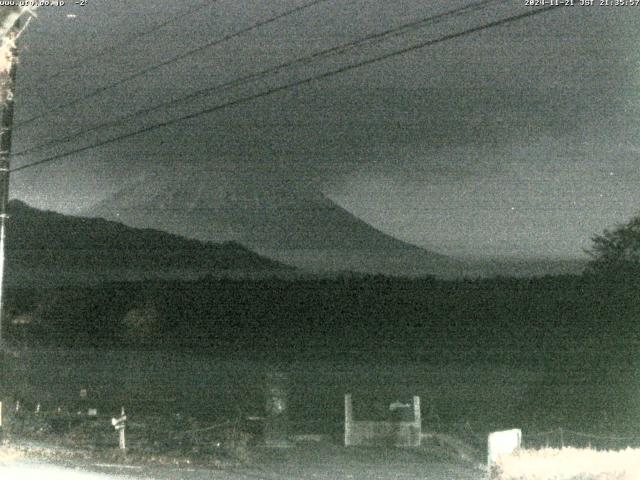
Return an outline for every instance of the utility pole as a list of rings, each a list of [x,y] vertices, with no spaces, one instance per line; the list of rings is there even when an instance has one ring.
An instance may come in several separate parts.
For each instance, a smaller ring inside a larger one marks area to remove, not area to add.
[[[2,332],[5,309],[4,286],[5,252],[6,223],[8,216],[7,210],[9,197],[10,157],[14,107],[14,102],[17,56],[17,49],[15,44],[20,31],[20,19],[18,18],[0,41],[3,45],[0,51],[5,58],[0,58],[0,98],[0,107],[2,111],[0,119],[0,348],[4,342]]]

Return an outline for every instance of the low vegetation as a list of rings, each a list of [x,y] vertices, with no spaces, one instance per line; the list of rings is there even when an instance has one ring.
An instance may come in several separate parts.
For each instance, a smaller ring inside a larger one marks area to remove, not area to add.
[[[10,460],[20,454],[51,459],[82,458],[105,461],[116,460],[128,463],[145,463],[169,465],[197,464],[210,467],[226,467],[243,464],[250,460],[250,446],[253,436],[237,422],[230,421],[217,424],[205,423],[192,417],[184,418],[178,415],[168,417],[146,416],[127,423],[126,435],[128,447],[125,452],[118,448],[118,434],[111,425],[110,418],[64,413],[47,413],[35,414],[26,412],[19,415],[12,414],[6,419],[4,427],[5,444],[0,453],[0,461],[4,458]]]
[[[619,451],[600,451],[592,449],[579,449],[566,447],[561,449],[546,448],[538,450],[523,449],[512,454],[501,457],[492,470],[490,478],[494,480],[640,480],[640,449],[633,449],[629,448]]]
[[[613,351],[618,345],[634,343],[639,337],[637,314],[640,309],[640,279],[616,281],[586,275],[532,279],[497,279],[448,281],[429,278],[407,279],[378,276],[341,276],[336,278],[262,279],[205,278],[195,281],[166,281],[106,284],[93,287],[68,287],[43,290],[20,289],[8,291],[7,313],[10,320],[3,325],[6,338],[33,344],[60,347],[90,347],[113,348],[133,346],[198,348],[231,345],[271,351],[275,348],[292,351],[330,349],[337,353],[353,349],[373,349],[379,354],[380,347],[427,351],[431,348],[486,350],[495,344],[504,349],[550,353],[562,346],[583,348],[592,344],[603,351]]]

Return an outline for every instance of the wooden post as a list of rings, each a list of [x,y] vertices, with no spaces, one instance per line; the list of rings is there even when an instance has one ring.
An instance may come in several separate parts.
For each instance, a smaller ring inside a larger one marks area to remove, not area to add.
[[[352,428],[353,422],[352,399],[351,394],[345,394],[345,406],[344,404],[345,412],[345,418],[344,422],[345,426],[344,438],[345,446],[350,446],[352,441]]]
[[[126,423],[123,422],[122,428],[119,431],[119,448],[122,450],[126,450],[126,436],[125,438]],[[125,412],[124,407],[122,407],[121,412],[121,418],[126,418],[125,416]]]
[[[20,25],[18,16],[9,32],[5,33],[4,38],[0,39],[0,43],[9,42],[9,58],[1,60],[10,62],[6,70],[0,73],[0,199],[0,345],[3,341],[2,330],[4,322],[4,285],[6,222],[8,215],[10,158],[14,110],[14,96],[17,59],[17,50],[15,42],[19,34]]]
[[[266,403],[265,408],[266,412],[265,427],[265,443],[267,446],[279,448],[290,446],[288,435],[288,377],[286,373],[282,371],[277,370],[267,374],[266,383]]]
[[[118,418],[112,418],[111,422],[114,427],[119,433],[119,447],[122,451],[126,450],[126,441],[125,434],[127,417],[126,416],[124,406],[121,409],[121,416]]]
[[[421,417],[421,413],[420,396],[413,396],[414,418],[414,426],[417,438],[415,439],[414,446],[421,446],[422,422]]]

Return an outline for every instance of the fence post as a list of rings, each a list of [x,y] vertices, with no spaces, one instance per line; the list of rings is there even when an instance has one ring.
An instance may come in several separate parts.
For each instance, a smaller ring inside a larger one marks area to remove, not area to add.
[[[414,426],[417,438],[413,439],[413,446],[421,446],[422,422],[421,417],[421,413],[420,396],[413,396],[414,418]]]
[[[267,374],[266,385],[266,402],[265,445],[272,447],[286,447],[290,446],[288,435],[288,377],[283,371],[276,371]]]
[[[121,416],[118,418],[112,418],[112,424],[119,433],[119,448],[124,451],[126,448],[126,439],[125,434],[127,417],[126,416],[124,406],[121,409]]]
[[[119,435],[119,448],[122,450],[126,450],[126,435],[125,437],[126,426],[123,426],[121,430],[120,428]],[[124,412],[124,408],[122,411]]]
[[[126,428],[126,422],[125,424],[126,419],[125,410],[123,406],[121,409],[121,418],[123,418],[122,427],[119,432],[119,447],[122,451],[126,449],[126,438],[125,434]]]
[[[344,406],[345,410],[345,418],[344,423],[345,427],[344,438],[345,446],[351,446],[352,430],[353,417],[352,404],[352,399],[351,394],[345,394]]]

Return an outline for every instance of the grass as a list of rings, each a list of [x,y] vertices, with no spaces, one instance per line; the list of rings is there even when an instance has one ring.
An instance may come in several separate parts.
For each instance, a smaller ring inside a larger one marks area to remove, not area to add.
[[[69,422],[63,430],[59,425],[54,429],[48,428],[45,416],[29,414],[30,418],[16,423],[9,436],[11,440],[0,449],[0,466],[5,455],[7,464],[22,457],[54,464],[84,466],[99,464],[128,465],[153,471],[165,469],[202,469],[224,471],[260,478],[294,478],[324,480],[381,480],[391,478],[403,478],[407,480],[439,480],[453,478],[461,480],[480,480],[484,472],[478,468],[478,458],[483,454],[471,447],[462,439],[449,435],[432,434],[425,438],[422,448],[360,447],[344,447],[338,439],[325,435],[309,435],[293,436],[289,448],[268,448],[258,443],[251,442],[251,435],[233,425],[221,425],[219,429],[197,423],[194,419],[183,419],[181,424],[163,422],[150,418],[132,423],[130,431],[131,448],[125,453],[117,449],[115,433],[107,421],[86,419],[81,422]],[[158,442],[158,438],[165,438],[166,442]]]
[[[126,461],[166,464],[204,462],[212,466],[254,464],[256,425],[247,421],[237,429],[238,421],[264,415],[265,379],[275,366],[287,373],[289,380],[289,414],[292,434],[315,434],[331,440],[324,450],[314,443],[301,447],[302,453],[323,451],[317,470],[331,462],[354,466],[356,452],[341,448],[345,392],[353,393],[356,418],[376,420],[388,413],[388,403],[421,395],[424,431],[427,435],[420,453],[424,460],[415,464],[416,471],[459,468],[467,478],[478,478],[470,465],[485,462],[487,432],[517,426],[526,431],[547,430],[559,426],[579,430],[627,433],[592,406],[607,405],[633,430],[635,411],[626,404],[636,398],[604,382],[586,381],[581,377],[586,367],[570,369],[567,363],[553,377],[541,364],[516,366],[463,361],[435,363],[307,360],[271,362],[180,352],[104,351],[41,351],[28,351],[5,372],[5,380],[14,393],[7,403],[12,409],[17,398],[32,418],[36,404],[41,404],[43,414],[62,410],[62,414],[47,421],[23,421],[14,431],[40,441],[76,448],[86,446],[92,456],[119,458],[116,435],[109,418],[118,415],[124,405],[130,421],[127,433],[129,449]],[[640,464],[623,472],[599,473],[597,469],[581,472],[570,471],[550,448],[532,477],[505,463],[500,480],[636,479],[630,474],[640,470]],[[100,419],[81,421],[76,411],[98,408]],[[565,429],[565,439],[577,446],[587,445],[572,437]],[[607,466],[609,460],[592,450],[602,465]],[[87,399],[79,399],[80,388],[88,391]],[[448,477],[434,473],[431,478],[463,478],[459,475]],[[620,448],[616,442],[597,447]],[[616,459],[614,465],[627,465]],[[582,458],[577,465],[586,466]]]
[[[230,421],[218,424],[204,424],[193,418],[171,418],[151,417],[141,418],[127,423],[127,449],[125,453],[118,448],[118,434],[110,423],[110,419],[73,415],[43,413],[37,415],[27,412],[17,415],[9,415],[4,421],[5,452],[20,452],[29,456],[60,460],[64,458],[87,459],[133,463],[170,465],[195,464],[215,468],[237,465],[248,462],[251,435],[243,430],[240,425]]]
[[[617,451],[601,451],[588,448],[582,449],[568,447],[560,449],[546,448],[534,450],[530,449],[523,449],[512,454],[501,457],[492,470],[490,479],[497,480],[640,480],[640,449],[628,449]]]

